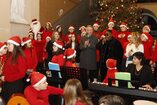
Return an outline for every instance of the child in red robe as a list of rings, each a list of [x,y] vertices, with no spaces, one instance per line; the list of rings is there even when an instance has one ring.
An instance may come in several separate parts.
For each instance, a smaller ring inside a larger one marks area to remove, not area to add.
[[[74,49],[70,48],[66,49],[64,53],[66,60],[65,66],[70,67],[77,67],[75,59],[76,55],[76,51]]]
[[[63,47],[64,45],[62,41],[57,41],[53,43],[53,51],[54,55],[51,60],[51,62],[59,64],[59,66],[64,66],[65,61],[63,53],[63,49],[65,49]]]
[[[57,88],[52,86],[48,86],[48,84],[46,80],[46,76],[43,76],[45,75],[38,73],[40,72],[33,72],[33,74],[32,72],[30,76],[31,80],[31,85],[25,88],[27,89],[24,90],[24,94],[27,100],[30,104],[31,105],[50,105],[48,98],[48,97],[50,94],[55,95],[63,95],[63,89]]]
[[[115,79],[115,73],[118,72],[117,67],[116,69],[117,61],[113,59],[109,59],[106,61],[106,65],[108,69],[107,74],[103,82],[106,83],[108,83],[108,78]],[[115,81],[111,82],[114,83],[115,83]]]

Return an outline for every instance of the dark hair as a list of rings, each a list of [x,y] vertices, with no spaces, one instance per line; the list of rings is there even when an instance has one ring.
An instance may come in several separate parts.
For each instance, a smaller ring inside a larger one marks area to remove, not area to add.
[[[145,64],[145,60],[144,53],[140,52],[136,52],[131,56],[134,57],[134,56],[140,60],[141,60],[141,65],[144,65]]]
[[[19,55],[22,55],[20,56],[25,57],[25,55],[21,47],[22,46],[18,46],[14,45],[14,48],[12,54],[11,62],[14,64],[18,63],[17,62],[17,59]],[[7,58],[10,56],[10,53],[8,53]]]
[[[119,97],[121,96],[113,95],[108,95],[101,97],[99,100],[99,105],[103,103],[103,105],[125,105],[125,103],[123,99],[124,98]]]
[[[57,48],[59,49],[55,52],[53,52],[53,55],[58,55],[63,54],[64,50],[60,48]]]

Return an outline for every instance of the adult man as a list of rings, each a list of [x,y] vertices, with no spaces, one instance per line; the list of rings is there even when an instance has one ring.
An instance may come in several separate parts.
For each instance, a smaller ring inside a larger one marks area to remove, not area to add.
[[[87,69],[87,70],[89,73],[89,77],[92,82],[94,78],[97,78],[98,72],[96,69],[97,69],[96,60],[96,44],[98,43],[98,39],[93,35],[93,30],[92,26],[87,26],[86,30],[87,32],[87,34],[85,36],[81,37],[80,47],[81,51],[80,58],[80,67],[83,68]]]

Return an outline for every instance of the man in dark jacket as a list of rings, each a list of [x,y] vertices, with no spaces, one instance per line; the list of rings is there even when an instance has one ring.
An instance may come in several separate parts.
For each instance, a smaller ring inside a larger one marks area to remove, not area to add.
[[[98,74],[98,70],[95,69],[97,69],[96,58],[96,46],[98,42],[98,40],[93,34],[93,30],[92,26],[87,26],[86,32],[87,30],[87,35],[86,35],[81,38],[80,47],[81,51],[80,58],[80,68],[84,68],[88,71],[89,75],[90,81],[93,81],[94,78],[97,78]]]
[[[109,57],[110,58],[117,60],[117,69],[120,71],[122,59],[123,57],[123,49],[119,41],[112,37],[112,34],[110,30],[107,30],[105,35],[101,37],[100,41],[97,45],[97,47],[100,51],[100,69],[101,81],[102,79],[102,82],[105,77],[107,72],[106,61]]]

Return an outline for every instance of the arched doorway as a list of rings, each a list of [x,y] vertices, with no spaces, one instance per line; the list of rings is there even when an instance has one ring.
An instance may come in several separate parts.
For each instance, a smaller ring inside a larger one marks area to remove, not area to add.
[[[153,37],[157,37],[157,18],[153,12],[147,9],[144,9],[142,14],[143,16],[142,22],[145,24],[147,24],[151,26],[151,34]]]

